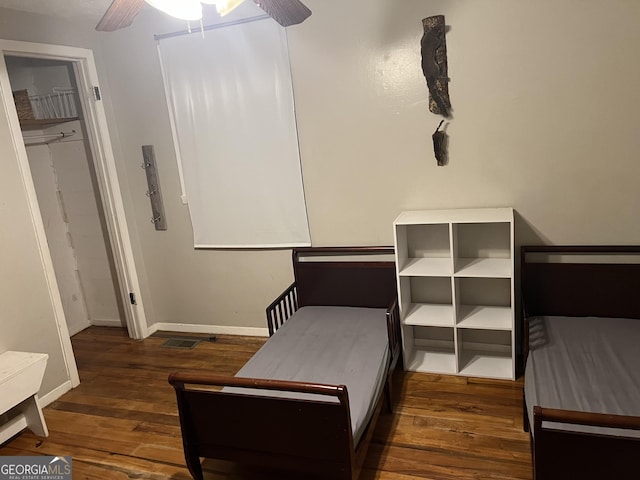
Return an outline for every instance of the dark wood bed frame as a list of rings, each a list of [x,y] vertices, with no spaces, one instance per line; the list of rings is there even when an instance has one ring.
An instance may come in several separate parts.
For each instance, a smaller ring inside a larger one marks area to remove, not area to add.
[[[588,257],[629,255],[640,258],[640,246],[522,246],[521,251],[521,286],[525,325],[523,351],[527,359],[529,343],[527,319],[534,316],[549,315],[580,317],[590,316],[640,319],[640,263],[590,262]],[[534,478],[538,480],[549,480],[577,478],[582,480],[623,479],[639,478],[640,438],[573,432],[548,428],[546,422],[640,430],[640,417],[600,414],[534,407],[534,419],[532,443]],[[523,393],[525,431],[529,431],[526,400]],[[580,260],[567,264],[566,255]],[[540,262],[540,256],[548,257]],[[561,255],[565,261],[558,261]]]
[[[203,476],[200,457],[219,459],[271,468],[282,468],[318,478],[337,480],[353,480],[358,477],[379,414],[385,399],[391,409],[391,375],[399,360],[401,351],[399,317],[396,298],[395,263],[391,260],[377,258],[394,254],[391,247],[309,247],[293,249],[294,282],[266,310],[270,336],[301,306],[321,305],[386,308],[387,328],[391,353],[384,394],[378,397],[374,413],[357,446],[353,445],[348,392],[346,386],[182,373],[172,373],[168,382],[175,388],[182,432],[186,463],[194,479],[201,480]],[[287,399],[266,396],[269,390],[300,392],[336,397],[338,402]],[[211,388],[226,386],[265,390],[265,396],[222,392]]]

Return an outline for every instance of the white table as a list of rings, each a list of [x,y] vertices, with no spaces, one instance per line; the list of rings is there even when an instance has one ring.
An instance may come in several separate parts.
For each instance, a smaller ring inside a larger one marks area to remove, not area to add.
[[[39,436],[48,436],[48,431],[37,394],[42,381],[48,358],[48,354],[8,351],[0,355],[0,444],[4,442],[25,428],[29,428],[35,434]],[[9,417],[3,414],[16,407],[17,415]],[[9,418],[8,422],[3,423],[2,418]]]

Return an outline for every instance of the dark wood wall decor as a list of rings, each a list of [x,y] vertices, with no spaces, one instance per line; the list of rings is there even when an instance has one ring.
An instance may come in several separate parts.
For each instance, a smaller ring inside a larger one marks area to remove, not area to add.
[[[433,113],[446,117],[450,117],[450,110],[451,106],[449,97],[448,86],[448,78],[447,53],[445,35],[445,20],[444,15],[438,15],[425,18],[422,21],[424,33],[421,40],[422,67],[423,73],[426,79],[429,92],[429,110]]]
[[[446,147],[448,138],[446,133],[442,130],[440,128],[445,120],[441,120],[436,130],[432,135],[434,151],[438,166],[444,166],[447,162],[447,151]]]
[[[424,31],[421,41],[422,70],[425,77],[429,92],[429,110],[434,114],[449,118],[451,114],[451,106],[448,88],[448,76],[447,53],[445,34],[446,30],[444,14],[424,18],[422,22]],[[442,120],[432,136],[435,155],[439,166],[445,165],[447,158],[446,148],[447,144],[447,134],[441,128]]]

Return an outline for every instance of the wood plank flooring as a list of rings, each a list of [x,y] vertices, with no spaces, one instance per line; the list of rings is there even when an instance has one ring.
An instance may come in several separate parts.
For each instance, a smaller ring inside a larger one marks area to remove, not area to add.
[[[118,480],[132,478],[162,480],[187,480],[191,478],[185,466],[174,393],[167,381],[168,372],[179,370],[234,374],[266,340],[261,338],[220,335],[215,343],[203,342],[191,350],[161,348],[165,338],[153,337],[140,342],[129,339],[123,329],[91,327],[72,338],[82,384],[43,410],[51,436],[41,439],[26,431],[0,447],[0,455],[72,455],[74,479]],[[360,480],[532,479],[529,436],[522,431],[521,381],[513,382],[399,372],[394,378],[395,402],[394,414],[381,414]],[[221,462],[205,461],[205,479],[218,480],[271,478],[262,475],[242,473]]]

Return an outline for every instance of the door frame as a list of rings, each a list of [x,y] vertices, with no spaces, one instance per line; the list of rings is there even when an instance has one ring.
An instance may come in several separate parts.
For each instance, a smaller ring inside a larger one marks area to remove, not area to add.
[[[4,57],[7,55],[64,61],[73,63],[90,148],[114,259],[127,328],[131,338],[142,339],[149,335],[145,313],[140,291],[140,285],[119,182],[103,102],[94,96],[94,88],[100,88],[93,53],[90,49],[0,39],[0,107],[6,111],[21,173],[29,202],[29,207],[46,276],[55,316],[68,370],[73,386],[77,386],[79,381],[68,330],[41,214],[38,203],[17,113],[11,92],[11,87]],[[130,293],[135,295],[135,302],[131,301]]]

